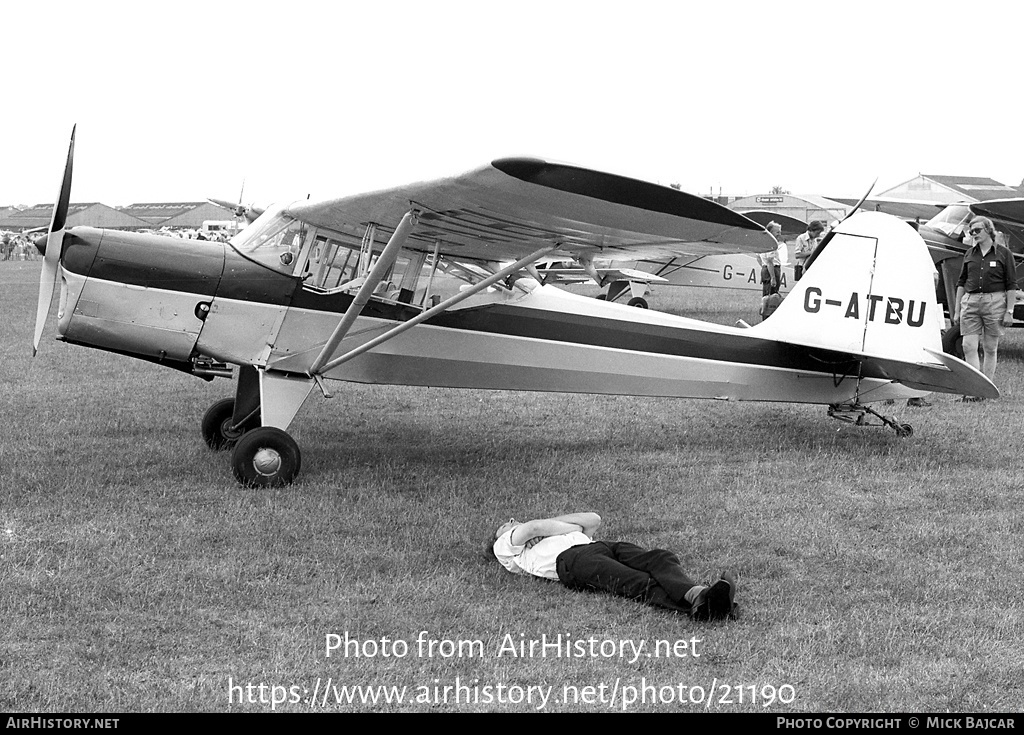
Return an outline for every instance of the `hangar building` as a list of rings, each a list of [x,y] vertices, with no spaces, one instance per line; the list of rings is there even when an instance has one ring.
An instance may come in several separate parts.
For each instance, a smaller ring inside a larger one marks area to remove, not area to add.
[[[978,177],[934,175],[920,174],[914,178],[878,194],[881,197],[900,199],[934,201],[946,203],[966,202],[970,203],[1004,198],[1019,197],[1024,194],[1019,188],[1003,184],[990,178]]]
[[[122,211],[101,203],[80,203],[69,205],[67,226],[88,226],[111,229],[127,229],[132,230],[145,228],[149,226],[146,222]],[[18,231],[36,228],[48,228],[52,217],[53,204],[41,204],[22,210],[12,209],[0,219],[0,229]]]
[[[766,194],[739,198],[728,204],[729,208],[741,213],[758,212],[770,212],[807,223],[815,219],[830,222],[843,219],[851,208],[843,203],[817,196],[800,196],[788,194]]]

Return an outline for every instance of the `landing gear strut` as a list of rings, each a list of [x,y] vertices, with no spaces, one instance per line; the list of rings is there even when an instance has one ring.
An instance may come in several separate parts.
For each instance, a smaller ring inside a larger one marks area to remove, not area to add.
[[[893,429],[897,437],[912,437],[914,430],[910,423],[902,423],[892,416],[887,416],[879,413],[869,406],[857,403],[849,403],[847,404],[833,404],[829,406],[828,411],[829,417],[860,426],[879,426],[884,425]],[[880,422],[873,422],[870,417],[876,417]]]

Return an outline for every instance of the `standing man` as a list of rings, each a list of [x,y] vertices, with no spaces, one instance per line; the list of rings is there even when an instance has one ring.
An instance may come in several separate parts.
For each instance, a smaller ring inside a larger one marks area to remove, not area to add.
[[[606,592],[704,620],[726,619],[734,615],[736,580],[732,572],[726,572],[711,586],[696,585],[684,572],[676,555],[663,549],[646,550],[632,543],[593,541],[593,534],[602,522],[597,513],[584,512],[522,522],[512,519],[498,527],[490,544],[492,552],[502,566],[514,573],[525,574],[558,581],[571,589]]]
[[[825,228],[824,222],[818,220],[812,220],[809,225],[806,232],[797,237],[795,245],[795,251],[794,280],[799,281],[805,268],[806,261],[811,255],[819,243]]]
[[[975,217],[970,224],[968,233],[973,243],[965,255],[962,270],[957,284],[956,305],[952,320],[960,325],[965,360],[992,380],[996,370],[998,343],[1005,327],[1012,325],[1017,283],[1014,258],[1009,249],[996,243],[996,234],[993,223],[987,217]],[[979,401],[983,398],[965,396],[962,400],[966,402]],[[979,365],[978,351],[979,343],[983,353],[983,358]]]
[[[776,241],[776,249],[756,255],[761,268],[760,280],[762,287],[761,307],[759,312],[763,320],[776,310],[782,299],[779,290],[781,284],[782,266],[782,258],[786,251],[786,247],[782,240],[782,226],[773,221],[768,223],[766,228]]]

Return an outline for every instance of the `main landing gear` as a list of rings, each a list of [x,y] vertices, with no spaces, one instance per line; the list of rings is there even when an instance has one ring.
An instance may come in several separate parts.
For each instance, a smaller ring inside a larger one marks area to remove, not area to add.
[[[288,433],[278,428],[261,426],[259,407],[238,420],[234,418],[235,399],[227,398],[214,403],[207,411],[202,420],[202,435],[208,446],[215,450],[231,450],[231,464],[234,476],[241,484],[249,486],[279,487],[290,484],[298,475],[301,465],[301,454],[297,444]]]
[[[902,423],[892,416],[887,416],[879,413],[869,406],[857,403],[848,403],[846,404],[833,404],[829,406],[828,411],[829,417],[860,426],[879,426],[884,425],[893,429],[897,437],[912,437],[914,430],[910,423]],[[872,421],[871,417],[877,418],[879,422]]]

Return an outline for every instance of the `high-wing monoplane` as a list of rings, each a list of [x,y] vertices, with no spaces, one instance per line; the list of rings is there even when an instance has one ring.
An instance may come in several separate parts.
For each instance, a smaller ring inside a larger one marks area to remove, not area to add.
[[[340,199],[272,207],[227,244],[81,227],[65,228],[75,134],[45,247],[34,346],[38,346],[58,276],[62,287],[57,331],[61,340],[147,360],[205,378],[234,377],[236,394],[212,405],[202,422],[203,436],[213,448],[231,448],[233,473],[244,484],[281,485],[293,481],[300,469],[300,448],[286,431],[314,387],[330,395],[327,380],[430,386],[827,404],[831,416],[858,423],[883,422],[905,436],[912,428],[872,409],[869,403],[936,391],[995,397],[999,392],[984,375],[941,350],[931,265],[922,239],[907,225],[886,215],[864,214],[848,219],[833,234],[833,243],[770,319],[748,329],[729,327],[577,296],[533,279],[534,264],[547,257],[584,262],[767,251],[775,242],[760,225],[719,205],[673,189],[605,173],[532,159],[502,159],[460,176]]]

